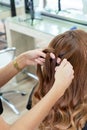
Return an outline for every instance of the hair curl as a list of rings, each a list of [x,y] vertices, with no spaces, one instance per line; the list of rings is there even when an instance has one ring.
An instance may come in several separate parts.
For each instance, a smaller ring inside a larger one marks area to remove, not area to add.
[[[39,78],[39,83],[38,87],[35,91],[34,96],[33,94],[33,99],[36,100],[36,103],[43,98],[46,94],[51,88],[54,82],[54,80],[55,66],[57,65],[56,61],[57,57],[60,57],[62,61],[65,58],[71,63],[74,69],[74,79],[70,86],[69,87],[65,92],[63,96],[58,100],[47,116],[41,124],[40,127],[41,130],[65,130],[71,128],[71,127],[75,129],[73,130],[81,130],[84,126],[87,120],[87,33],[81,30],[72,30],[56,36],[50,43],[48,46],[44,51],[46,53],[46,57],[44,66],[42,67],[39,65],[37,65],[37,74]],[[51,52],[54,53],[56,58],[54,59],[52,59],[50,58],[50,54]],[[33,104],[35,105],[35,101]]]

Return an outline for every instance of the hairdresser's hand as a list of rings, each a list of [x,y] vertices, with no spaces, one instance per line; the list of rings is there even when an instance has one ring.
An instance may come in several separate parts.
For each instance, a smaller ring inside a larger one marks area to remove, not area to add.
[[[19,55],[16,59],[17,62],[20,69],[21,68],[22,69],[29,65],[34,65],[39,64],[43,65],[45,61],[46,54],[44,52],[43,53],[41,49],[36,49],[34,50],[30,50]]]
[[[37,65],[38,64],[43,65],[45,61],[46,54],[40,49],[36,49],[34,50],[30,50],[21,54],[18,56],[17,56],[16,60],[18,65],[20,69],[22,69],[29,65]],[[56,56],[52,53],[51,52],[50,56],[53,60],[55,57]]]
[[[58,65],[55,69],[56,73],[55,71],[55,83],[54,83],[57,88],[59,87],[60,90],[62,94],[64,93],[67,88],[68,88],[72,81],[74,77],[74,71],[72,65],[65,59],[64,59],[59,66]]]
[[[44,52],[43,53],[41,49],[34,49],[36,50],[31,50],[26,52],[25,55],[26,61],[28,66],[29,65],[34,65],[39,64],[43,65],[44,61],[45,63],[45,58],[46,54]]]
[[[35,49],[37,50],[31,50],[25,53],[26,58],[27,60],[27,64],[30,65],[34,65],[38,64],[43,65],[45,61],[46,54],[40,49]],[[50,53],[50,56],[53,60],[55,57],[56,56],[52,53]]]

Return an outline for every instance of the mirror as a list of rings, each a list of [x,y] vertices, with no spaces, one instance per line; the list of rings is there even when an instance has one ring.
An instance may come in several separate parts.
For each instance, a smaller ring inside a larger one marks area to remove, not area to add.
[[[71,0],[73,1],[67,0],[39,0],[39,7],[42,7],[41,11],[42,15],[45,15],[51,17],[62,19],[67,21],[74,22],[80,24],[87,25],[87,0]]]

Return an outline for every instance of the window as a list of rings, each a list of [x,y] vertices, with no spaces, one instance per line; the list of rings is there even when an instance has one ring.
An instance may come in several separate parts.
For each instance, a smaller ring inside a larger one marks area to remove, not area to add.
[[[0,3],[1,5],[10,6],[10,0],[0,0]]]
[[[87,26],[87,6],[86,8],[87,4],[87,0],[71,0],[73,1],[67,0],[33,0],[34,5],[34,9],[36,12],[39,8],[39,12],[41,12],[43,16],[44,15],[51,17],[58,18],[65,20],[69,20],[68,21],[79,23],[82,24],[86,24]],[[24,1],[28,1],[30,0],[26,0]]]
[[[64,20],[69,20],[67,21],[75,22],[83,24],[86,24],[87,26],[87,6],[86,8],[87,4],[87,0],[71,0],[73,1],[67,0],[43,0],[43,5],[44,5],[42,9],[42,14],[45,15],[52,16],[50,17],[60,18]],[[40,4],[39,5],[40,7]]]
[[[61,0],[61,9],[64,10],[70,9],[79,10],[81,11],[83,6],[82,5],[82,0],[72,0],[72,2],[69,0]]]
[[[58,11],[58,0],[48,0],[46,1],[45,10],[48,11],[50,13],[57,13]]]
[[[47,2],[45,2],[45,7],[43,9],[48,12],[51,13],[55,12],[53,13],[57,14],[59,9],[58,7],[59,3],[61,7],[61,10],[67,11],[65,10],[76,10],[82,12],[83,8],[83,5],[82,0],[73,0],[72,2],[69,0],[42,0]]]

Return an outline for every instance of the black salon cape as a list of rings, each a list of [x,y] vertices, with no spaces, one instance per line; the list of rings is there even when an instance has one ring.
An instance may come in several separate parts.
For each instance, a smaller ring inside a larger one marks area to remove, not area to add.
[[[3,108],[2,103],[0,98],[0,114],[2,114],[3,110]]]

